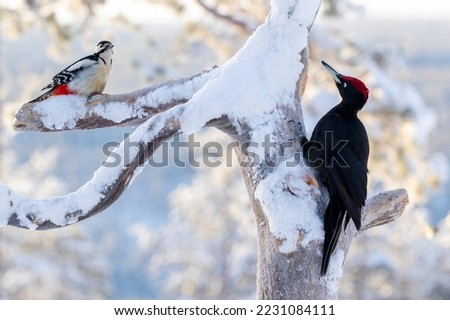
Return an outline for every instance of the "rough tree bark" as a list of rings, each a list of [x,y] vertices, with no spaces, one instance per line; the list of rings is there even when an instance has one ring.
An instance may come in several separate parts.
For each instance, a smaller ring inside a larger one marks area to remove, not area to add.
[[[139,144],[139,150],[134,153],[129,161],[123,158],[118,167],[101,166],[91,180],[75,192],[59,197],[41,200],[26,199],[0,183],[0,226],[9,225],[23,228],[44,230],[61,227],[78,222],[102,211],[119,197],[161,143],[181,133],[190,134],[205,126],[218,128],[238,142],[236,152],[242,163],[249,164],[248,142],[269,143],[270,147],[258,147],[253,155],[261,161],[241,167],[255,214],[258,232],[257,292],[260,299],[323,299],[336,298],[343,270],[343,262],[353,239],[358,234],[353,227],[347,228],[330,263],[329,274],[322,278],[319,274],[323,233],[321,219],[326,201],[326,190],[317,184],[313,171],[301,164],[301,141],[305,134],[300,101],[307,81],[308,60],[307,37],[320,5],[320,0],[273,0],[271,13],[264,24],[259,27],[240,51],[223,66],[188,78],[169,82],[136,91],[130,94],[102,96],[88,103],[85,98],[76,96],[56,97],[34,104],[26,104],[16,113],[15,130],[54,131],[136,125],[140,126],[126,139]],[[408,202],[407,191],[400,189],[377,195],[369,199],[363,211],[363,223],[361,231],[392,221],[402,213]],[[126,140],[114,152],[123,155]],[[282,221],[286,230],[275,228]],[[57,108],[59,117],[52,116]]]

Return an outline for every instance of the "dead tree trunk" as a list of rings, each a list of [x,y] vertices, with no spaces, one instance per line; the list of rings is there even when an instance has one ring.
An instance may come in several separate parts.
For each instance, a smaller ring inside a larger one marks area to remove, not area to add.
[[[236,149],[256,218],[258,233],[258,299],[321,299],[336,298],[343,269],[343,262],[357,230],[348,227],[333,257],[326,277],[319,277],[321,250],[323,238],[322,218],[326,191],[317,184],[312,170],[303,165],[300,142],[305,135],[301,106],[301,99],[307,80],[308,61],[307,38],[320,6],[320,0],[272,0],[272,10],[265,23],[258,28],[242,49],[223,66],[188,78],[165,83],[128,94],[104,96],[90,103],[83,97],[72,96],[56,97],[34,104],[26,104],[16,113],[15,129],[20,130],[53,131],[134,125],[140,125],[127,139],[140,147],[127,161],[124,156],[125,141],[113,151],[122,156],[120,165],[113,167],[102,166],[97,170],[92,179],[75,192],[59,197],[41,200],[26,199],[0,184],[0,226],[9,225],[24,228],[45,230],[69,225],[101,212],[117,199],[131,182],[142,166],[163,141],[181,133],[190,134],[206,126],[215,127],[227,133],[238,143]],[[370,227],[390,222],[402,213],[408,201],[406,190],[396,190],[370,198],[363,212],[363,225],[361,232]]]

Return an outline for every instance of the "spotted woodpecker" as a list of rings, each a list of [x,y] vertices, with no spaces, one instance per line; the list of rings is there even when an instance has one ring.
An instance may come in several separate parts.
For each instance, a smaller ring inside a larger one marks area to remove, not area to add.
[[[110,41],[102,41],[97,44],[94,54],[85,57],[75,62],[54,76],[51,83],[41,90],[49,89],[48,91],[29,103],[38,102],[44,100],[51,96],[73,94],[90,97],[93,95],[102,93],[106,85],[112,65],[113,45]]]

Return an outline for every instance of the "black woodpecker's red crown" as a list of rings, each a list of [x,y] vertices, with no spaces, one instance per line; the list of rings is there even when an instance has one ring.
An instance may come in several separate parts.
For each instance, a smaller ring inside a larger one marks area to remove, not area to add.
[[[322,63],[332,75],[335,82],[338,87],[342,87],[344,88],[348,86],[351,86],[361,94],[364,98],[364,102],[367,101],[369,95],[369,91],[365,84],[360,80],[356,78],[348,76],[345,76],[341,74],[334,69],[328,64],[324,61],[322,61]]]
[[[367,100],[369,94],[369,90],[362,81],[356,78],[348,76],[341,76],[341,78],[340,78],[343,83],[347,83],[351,85],[358,91],[366,97]]]

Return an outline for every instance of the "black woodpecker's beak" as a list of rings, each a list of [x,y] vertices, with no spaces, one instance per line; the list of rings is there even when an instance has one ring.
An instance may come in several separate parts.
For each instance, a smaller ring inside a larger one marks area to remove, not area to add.
[[[335,70],[329,65],[324,61],[321,61],[322,63],[327,69],[331,74],[333,78],[336,83],[337,84],[341,84],[341,80],[339,79],[343,76]]]

